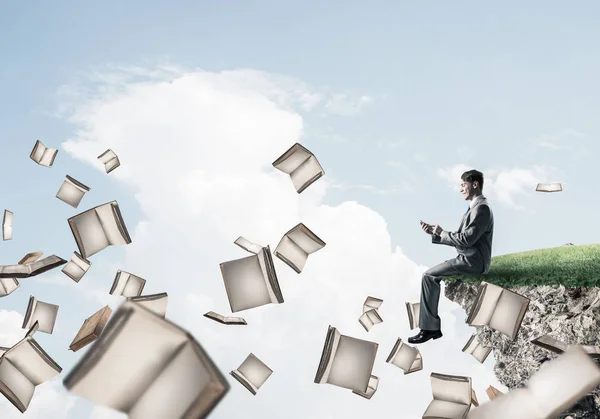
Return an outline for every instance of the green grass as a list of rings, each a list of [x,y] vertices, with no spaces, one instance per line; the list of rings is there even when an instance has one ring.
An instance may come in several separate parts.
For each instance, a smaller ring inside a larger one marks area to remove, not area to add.
[[[585,245],[577,245],[561,246],[496,256],[492,258],[489,272],[485,275],[459,275],[444,277],[446,283],[458,280],[473,284],[478,284],[483,280],[497,285],[511,287],[520,286],[563,285],[567,287],[591,287],[600,286],[600,244],[589,244]]]

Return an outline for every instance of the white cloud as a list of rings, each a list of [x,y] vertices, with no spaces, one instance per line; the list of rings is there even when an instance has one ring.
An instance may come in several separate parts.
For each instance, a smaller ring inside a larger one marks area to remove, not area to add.
[[[364,95],[357,98],[352,97],[347,94],[335,94],[325,103],[325,110],[329,111],[330,113],[342,116],[354,116],[360,114],[365,107],[373,103],[375,101],[372,97]]]
[[[538,166],[534,166],[529,170],[516,168],[512,169],[493,169],[485,170],[482,168],[475,168],[484,174],[484,195],[498,203],[505,206],[520,210],[525,210],[526,206],[520,204],[523,197],[532,196],[536,193],[535,191],[537,183],[556,182],[560,182],[556,180],[549,180],[551,175],[556,171],[553,167]],[[463,173],[474,168],[463,164],[459,164],[449,168],[438,169],[438,175],[447,181],[449,186],[454,190],[460,192],[460,178]]]
[[[420,417],[431,400],[430,372],[471,375],[482,388],[496,383],[490,370],[482,370],[476,361],[459,351],[470,333],[463,321],[464,313],[443,297],[440,303],[445,338],[422,346],[425,370],[408,376],[384,361],[397,338],[411,336],[403,302],[419,300],[421,274],[426,268],[408,259],[400,247],[392,248],[386,222],[378,213],[353,201],[330,207],[322,202],[332,183],[326,176],[298,195],[288,176],[272,168],[271,162],[296,141],[302,141],[303,117],[285,104],[295,103],[298,110],[304,106],[293,98],[303,97],[303,90],[260,72],[261,83],[256,82],[257,72],[244,70],[218,73],[178,73],[154,82],[136,83],[129,74],[108,77],[90,99],[64,108],[76,111],[69,119],[78,126],[77,135],[62,145],[68,153],[102,170],[95,157],[109,146],[118,153],[122,163],[110,176],[133,187],[144,218],[138,225],[128,225],[134,242],[124,248],[129,271],[147,272],[148,287],[169,292],[168,318],[191,330],[225,374],[233,388],[210,417],[218,418],[280,417],[283,411],[287,418],[323,417],[326,411],[334,418],[385,416],[398,409],[398,395],[406,395],[401,415]],[[225,326],[201,317],[209,309],[228,316],[229,307],[218,263],[249,255],[232,242],[240,235],[258,244],[276,246],[283,233],[301,220],[328,244],[310,257],[300,276],[276,258],[275,265],[286,303],[261,307],[234,314],[246,318],[248,326]],[[335,386],[313,384],[328,324],[336,326],[341,333],[380,343],[374,372],[381,380],[378,391],[370,402]],[[251,351],[275,371],[255,397],[226,374],[244,360]],[[385,321],[367,334],[357,321],[367,295],[385,299],[380,313]],[[320,144],[304,144],[319,157]],[[328,161],[320,161],[327,173]]]

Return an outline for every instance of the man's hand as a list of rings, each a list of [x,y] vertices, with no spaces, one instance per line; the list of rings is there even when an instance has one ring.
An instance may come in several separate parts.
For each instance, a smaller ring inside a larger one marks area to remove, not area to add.
[[[430,234],[437,235],[441,235],[441,233],[443,230],[441,226],[437,225],[433,225],[432,227],[431,225],[432,233]]]
[[[420,221],[421,228],[428,234],[433,234],[433,226],[423,222],[424,221]]]

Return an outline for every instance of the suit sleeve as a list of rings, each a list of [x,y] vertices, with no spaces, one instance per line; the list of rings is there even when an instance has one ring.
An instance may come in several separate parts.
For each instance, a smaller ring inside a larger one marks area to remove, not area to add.
[[[438,235],[433,234],[432,237],[432,243],[435,244],[443,244],[453,246],[453,245],[447,242],[443,242],[441,241],[441,237]]]
[[[439,237],[439,241],[441,244],[445,244],[456,247],[472,247],[487,229],[489,225],[491,217],[491,213],[489,207],[486,205],[479,205],[473,210],[474,214],[470,221],[462,233],[443,231]]]

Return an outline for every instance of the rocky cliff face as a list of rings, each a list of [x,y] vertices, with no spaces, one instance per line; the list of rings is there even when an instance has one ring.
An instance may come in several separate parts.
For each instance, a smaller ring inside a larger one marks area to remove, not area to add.
[[[486,326],[478,327],[478,340],[482,345],[493,348],[493,355],[495,359],[494,372],[499,382],[511,389],[523,387],[527,381],[540,367],[542,363],[555,358],[560,355],[530,343],[531,340],[546,334],[567,344],[600,345],[600,287],[588,288],[583,287],[573,288],[566,288],[562,286],[540,286],[538,287],[515,287],[509,289],[530,299],[530,303],[518,334],[514,340]],[[475,301],[477,290],[477,285],[466,284],[460,280],[445,285],[445,294],[447,298],[463,307],[467,315]],[[574,419],[585,419],[600,418],[600,390],[596,389],[559,417],[564,418],[570,415]]]

